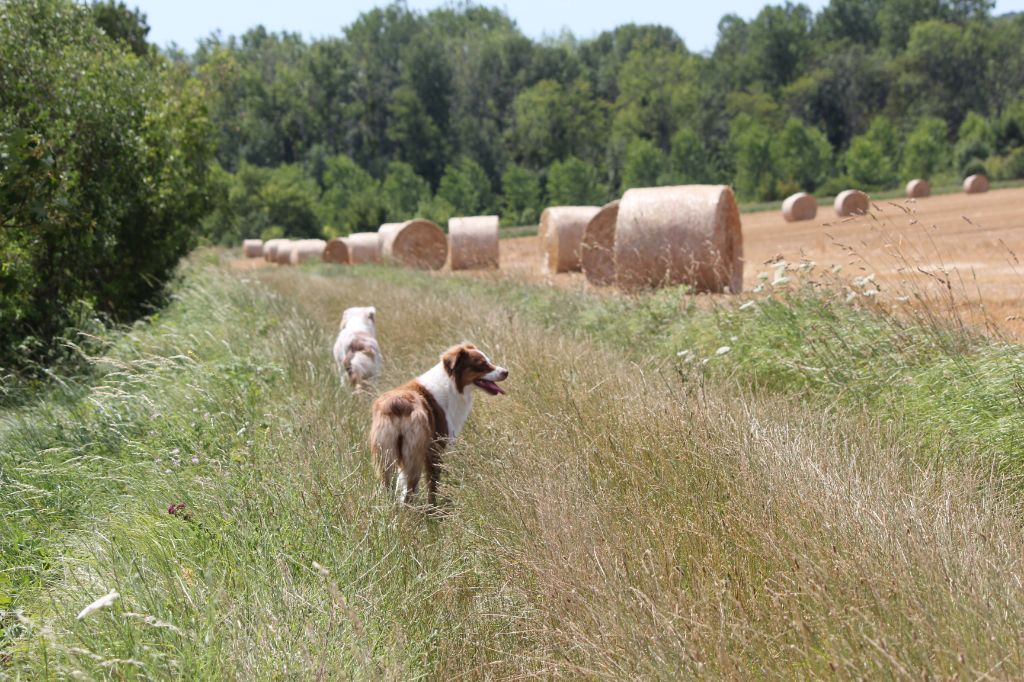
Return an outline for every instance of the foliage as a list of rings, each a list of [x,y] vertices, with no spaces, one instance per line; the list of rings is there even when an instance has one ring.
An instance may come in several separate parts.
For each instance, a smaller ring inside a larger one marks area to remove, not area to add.
[[[126,321],[152,308],[182,255],[196,243],[196,227],[207,208],[208,166],[212,150],[202,88],[182,68],[155,57],[140,58],[103,33],[90,18],[91,9],[60,0],[18,0],[0,4],[0,250],[5,254],[0,272],[0,364],[14,368],[32,360],[54,360],[54,341],[93,313]],[[104,5],[96,11],[102,16],[120,9]]]
[[[493,198],[489,179],[483,168],[471,158],[463,157],[458,163],[447,166],[436,195],[451,205],[456,215],[474,216],[489,213],[493,208]]]
[[[633,187],[651,187],[669,183],[670,179],[666,175],[668,167],[668,160],[665,154],[650,141],[642,138],[637,138],[628,144],[622,176],[621,193]]]
[[[403,162],[393,161],[388,166],[387,173],[380,189],[380,197],[384,211],[385,219],[389,222],[399,222],[410,219],[415,218],[417,209],[421,202],[428,200],[431,196],[429,184],[424,179],[417,175],[411,165]]]
[[[575,157],[570,157],[562,161],[553,163],[549,171],[546,184],[548,203],[552,205],[602,205],[608,201],[608,188],[600,180],[598,169],[593,165]]]
[[[857,186],[867,189],[877,189],[894,186],[898,181],[897,169],[900,163],[900,148],[897,131],[885,117],[876,117],[865,134],[854,138],[845,157],[847,172]]]
[[[789,118],[779,135],[771,141],[771,155],[781,183],[788,186],[793,186],[808,192],[814,192],[827,177],[830,170],[832,150],[825,135],[820,131],[804,124],[799,119]]]
[[[535,223],[539,217],[541,196],[541,188],[539,176],[529,169],[511,163],[502,175],[502,218],[507,224],[520,225]]]
[[[920,120],[908,137],[903,151],[902,174],[904,178],[919,178],[928,179],[948,168],[951,161],[952,151],[947,141],[948,134],[945,121],[934,117],[925,117]]]
[[[333,237],[359,231],[374,230],[382,223],[383,210],[380,204],[379,183],[347,155],[340,154],[325,160],[323,179],[323,192],[318,204],[317,214],[325,229],[325,233]]]

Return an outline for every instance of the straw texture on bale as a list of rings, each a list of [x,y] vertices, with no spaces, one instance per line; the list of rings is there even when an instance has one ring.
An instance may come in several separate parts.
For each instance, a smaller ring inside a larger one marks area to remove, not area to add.
[[[291,260],[290,259],[292,250],[295,246],[297,242],[293,240],[284,240],[278,244],[275,253],[275,262],[280,265],[291,265]]]
[[[448,240],[442,229],[432,221],[421,219],[415,219],[399,223],[390,223],[382,225],[379,230],[382,256],[385,260],[392,260],[406,266],[421,269],[437,270],[443,267],[447,259],[448,249]]]
[[[581,270],[581,250],[583,235],[587,225],[601,208],[596,206],[558,206],[546,208],[541,215],[539,232],[543,233],[544,258],[543,267],[545,272],[559,273]]]
[[[381,262],[381,242],[380,235],[375,232],[360,232],[351,234],[346,238],[349,254],[349,263],[354,265],[368,263],[377,263]]]
[[[816,217],[817,209],[817,202],[814,196],[804,192],[798,192],[786,198],[782,205],[782,211],[785,222],[793,222],[811,220]]]
[[[584,231],[581,246],[581,267],[589,283],[599,286],[613,285],[615,279],[614,250],[616,224],[619,208],[619,201],[615,200],[601,208],[598,212],[588,223]]]
[[[739,211],[732,188],[720,185],[689,185],[681,186],[629,189],[619,202],[614,243],[616,283],[625,290],[685,283],[700,292],[722,292],[727,288],[735,294],[742,289],[742,229]]]
[[[989,189],[989,182],[986,176],[978,174],[974,174],[964,179],[963,184],[963,188],[966,193],[970,194],[987,192]]]
[[[326,243],[322,258],[324,262],[347,265],[350,261],[349,249],[346,238],[337,237],[330,240]]]
[[[263,256],[263,241],[259,239],[245,239],[243,242],[242,249],[244,257],[249,258],[259,258]]]
[[[921,179],[913,179],[906,184],[906,196],[909,198],[922,198],[930,196],[931,191],[930,184],[927,180]]]
[[[838,216],[843,217],[866,214],[869,209],[869,201],[868,197],[864,192],[854,189],[850,189],[842,192],[837,195],[834,201],[834,209]]]
[[[476,269],[493,269],[499,267],[499,220],[497,215],[490,216],[458,217],[449,219],[449,249],[450,265],[452,270]]]
[[[271,239],[265,242],[263,246],[263,256],[266,262],[276,262],[276,254],[278,246],[282,243],[286,242],[287,240],[279,238]]]
[[[307,239],[298,241],[291,249],[290,258],[290,263],[294,265],[315,260],[320,262],[326,246],[325,240],[319,239]]]

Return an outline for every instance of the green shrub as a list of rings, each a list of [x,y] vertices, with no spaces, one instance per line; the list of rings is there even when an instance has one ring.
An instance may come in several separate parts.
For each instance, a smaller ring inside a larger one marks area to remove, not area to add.
[[[54,359],[55,338],[66,333],[86,309],[121,321],[138,316],[153,305],[180,259],[196,242],[196,225],[208,208],[207,188],[212,141],[200,85],[181,68],[155,57],[140,58],[107,36],[96,26],[86,8],[64,0],[16,0],[0,4],[0,227],[0,252],[5,253],[0,278],[0,364],[15,368]]]

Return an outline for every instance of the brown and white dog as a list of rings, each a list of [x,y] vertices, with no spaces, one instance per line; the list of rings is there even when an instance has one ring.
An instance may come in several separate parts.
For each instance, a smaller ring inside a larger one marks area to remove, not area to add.
[[[496,383],[507,379],[508,370],[495,365],[472,344],[463,343],[447,350],[442,354],[439,363],[417,378],[378,397],[372,407],[372,423],[369,442],[375,469],[380,480],[388,489],[394,484],[399,501],[407,502],[416,490],[422,475],[427,477],[428,503],[434,505],[439,475],[440,457],[449,440],[456,438],[461,431],[472,407],[475,387],[493,396],[505,393]]]
[[[375,307],[351,307],[344,311],[340,325],[340,330],[333,348],[333,353],[341,380],[346,381],[356,390],[363,389],[380,375],[382,361],[380,349],[375,336]]]

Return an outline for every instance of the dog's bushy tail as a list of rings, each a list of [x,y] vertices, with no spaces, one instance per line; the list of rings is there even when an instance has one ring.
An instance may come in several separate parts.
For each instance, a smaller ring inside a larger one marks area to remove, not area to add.
[[[355,390],[368,390],[377,377],[377,365],[375,352],[371,349],[352,353],[346,357],[345,366],[349,381]]]
[[[403,470],[410,484],[415,486],[425,465],[424,458],[416,453],[425,453],[430,441],[429,419],[426,413],[406,395],[384,395],[376,400],[373,407],[373,418],[369,439],[374,468],[381,483],[389,489],[393,488],[399,467]]]

